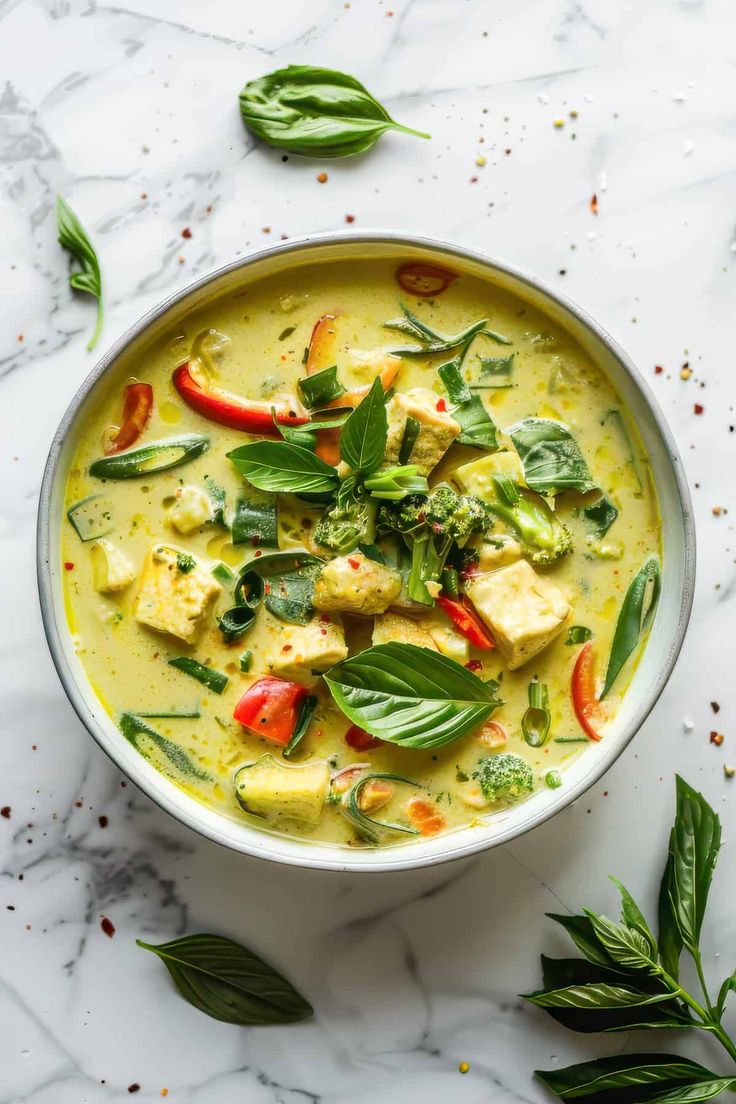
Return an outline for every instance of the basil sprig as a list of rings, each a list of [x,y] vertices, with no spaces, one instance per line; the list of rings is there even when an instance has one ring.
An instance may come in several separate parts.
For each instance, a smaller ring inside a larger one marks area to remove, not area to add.
[[[482,334],[497,343],[505,345],[511,344],[510,340],[498,333],[486,329],[487,319],[480,319],[470,324],[464,329],[450,335],[444,334],[432,328],[425,323],[404,304],[400,303],[403,317],[384,322],[384,327],[410,337],[419,342],[419,346],[412,346],[391,350],[394,355],[406,357],[424,357],[441,353],[449,353],[459,350],[461,357],[465,355],[476,337]]]
[[[497,695],[499,685],[491,680],[484,682],[461,665],[439,653],[409,644],[392,642],[367,649],[332,668],[324,678],[338,707],[351,721],[380,739],[408,748],[436,748],[451,742],[480,726],[501,703]]]
[[[676,780],[676,814],[660,891],[658,932],[656,936],[628,890],[614,879],[621,897],[621,919],[617,922],[587,909],[582,916],[548,915],[562,926],[585,958],[552,959],[542,955],[544,988],[524,997],[571,1030],[612,1032],[668,1028],[708,1030],[736,1063],[736,1045],[722,1025],[727,998],[736,987],[733,974],[725,978],[714,1001],[709,994],[699,946],[701,928],[721,840],[720,819],[706,800],[678,776]],[[596,1059],[556,1070],[536,1071],[537,1076],[560,1100],[614,1100],[619,1104],[636,1104],[640,1101],[694,1102],[712,1099],[736,1084],[736,1074],[724,1076],[674,1054],[640,1053]],[[693,958],[703,997],[692,995],[679,981],[679,964],[683,949]]]
[[[601,697],[608,694],[620,672],[629,657],[636,649],[642,636],[650,625],[654,615],[661,587],[660,563],[656,557],[652,557],[643,566],[632,581],[625,596],[617,622]]]
[[[86,232],[81,223],[71,208],[61,195],[57,195],[56,212],[58,240],[62,247],[68,250],[80,264],[80,269],[70,274],[69,281],[71,287],[91,294],[97,301],[97,316],[95,328],[87,346],[88,351],[92,350],[98,341],[103,325],[102,281],[98,258]]]
[[[267,144],[298,154],[322,158],[348,156],[368,150],[389,129],[424,138],[431,136],[397,123],[360,82],[350,75],[330,69],[305,65],[291,65],[247,83],[239,95],[240,110],[246,126]]]
[[[339,481],[335,468],[326,463],[305,447],[285,441],[280,442],[261,440],[238,447],[227,454],[237,471],[255,487],[265,491],[302,494],[324,493],[335,492]]]
[[[524,469],[525,481],[530,488],[544,495],[556,495],[568,490],[584,493],[598,489],[580,449],[568,427],[562,423],[552,419],[528,417],[506,430],[519,454]]]
[[[249,1026],[295,1023],[310,1018],[313,1014],[312,1007],[279,972],[241,945],[224,937],[208,934],[194,934],[157,945],[136,940],[137,945],[157,955],[167,968],[179,992],[191,1005],[215,1019],[236,1025]]]

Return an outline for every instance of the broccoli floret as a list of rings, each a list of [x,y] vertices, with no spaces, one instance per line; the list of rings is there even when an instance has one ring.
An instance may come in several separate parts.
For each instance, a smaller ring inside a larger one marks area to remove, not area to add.
[[[375,538],[375,529],[376,509],[375,504],[367,500],[352,500],[344,505],[337,504],[320,518],[314,531],[314,540],[318,545],[335,554],[344,554],[351,551],[359,544],[372,544]]]
[[[478,767],[472,777],[477,780],[484,795],[489,801],[508,800],[516,800],[524,794],[532,791],[534,786],[534,777],[532,769],[524,759],[513,753],[498,753],[479,760]]]
[[[532,562],[542,565],[551,563],[572,550],[572,536],[567,527],[549,507],[542,497],[513,483],[508,477],[496,476],[494,481],[497,492],[497,500],[489,504],[489,509],[516,532],[525,546]]]
[[[441,484],[427,495],[412,495],[393,505],[382,507],[378,519],[379,528],[385,531],[397,531],[402,535],[412,555],[412,564],[408,579],[408,594],[411,599],[427,605],[433,604],[434,598],[427,586],[429,582],[437,583],[454,542],[462,547],[473,533],[486,531],[492,524],[492,513],[481,500],[471,495],[458,495],[452,488]]]

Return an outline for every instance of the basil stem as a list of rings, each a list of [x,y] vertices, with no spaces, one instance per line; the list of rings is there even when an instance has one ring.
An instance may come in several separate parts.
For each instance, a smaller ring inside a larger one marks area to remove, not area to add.
[[[99,458],[90,465],[89,474],[97,478],[117,480],[140,477],[158,473],[191,461],[206,451],[209,446],[209,438],[198,433],[191,433],[163,440],[116,454]]]
[[[402,776],[386,772],[374,772],[360,778],[351,788],[345,796],[343,809],[346,816],[351,822],[361,836],[371,843],[376,844],[380,843],[380,835],[374,830],[377,828],[388,831],[393,831],[410,835],[419,835],[418,830],[411,827],[390,822],[384,822],[368,816],[360,809],[359,802],[360,794],[367,783],[374,780],[396,781],[419,789],[419,784]]]
[[[177,669],[195,679],[217,694],[222,694],[229,681],[228,676],[220,672],[206,666],[189,656],[179,656],[168,661],[168,665]]]
[[[393,129],[416,137],[429,138],[428,134],[407,127],[394,121],[385,109],[358,80],[349,75],[332,69],[302,65],[291,65],[247,83],[242,90],[239,98],[241,114],[246,125],[254,134],[268,144],[302,155],[324,158],[348,156],[368,150],[386,130]]]
[[[549,697],[547,685],[534,680],[529,684],[528,691],[529,706],[523,715],[521,725],[523,737],[528,745],[535,748],[542,747],[548,739],[551,723],[551,714],[549,708]]]
[[[98,258],[86,232],[76,215],[61,195],[57,195],[56,211],[58,242],[72,254],[81,266],[80,270],[70,274],[69,281],[71,287],[91,294],[97,301],[97,318],[95,328],[87,346],[88,351],[92,350],[98,341],[103,324],[102,282]]]
[[[639,643],[642,636],[649,626],[654,615],[661,587],[661,578],[659,562],[656,557],[651,557],[644,565],[633,579],[626,593],[618,619],[611,648],[608,666],[601,698],[608,694],[622,668]]]
[[[282,752],[284,758],[289,760],[301,742],[307,731],[318,703],[317,697],[313,695],[308,695],[303,701],[301,705],[293,733],[287,745]]]
[[[325,406],[330,402],[339,398],[345,393],[345,389],[337,378],[337,366],[334,365],[298,381],[297,385],[300,396],[306,407],[311,410]]]

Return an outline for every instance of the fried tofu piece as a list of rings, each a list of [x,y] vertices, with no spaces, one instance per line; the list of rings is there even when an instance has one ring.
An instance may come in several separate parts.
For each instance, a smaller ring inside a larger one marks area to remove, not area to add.
[[[134,608],[134,616],[138,622],[158,631],[170,634],[187,643],[192,642],[200,629],[211,603],[220,592],[220,587],[208,570],[200,565],[184,550],[173,546],[157,543],[150,550],[144,562]]]
[[[546,647],[559,633],[569,618],[571,608],[563,593],[550,579],[535,572],[525,559],[486,574],[474,577],[467,587],[467,593],[479,615],[492,632],[498,647],[510,670],[514,670],[524,665]]]
[[[371,644],[376,645],[392,642],[407,643],[437,651],[437,646],[430,632],[415,620],[392,612],[385,612],[375,618]]]
[[[398,464],[401,447],[408,419],[413,417],[419,424],[419,431],[406,463],[417,465],[421,474],[428,475],[439,462],[461,431],[461,426],[448,412],[437,410],[438,396],[428,389],[416,388],[405,393],[395,394],[387,404],[388,432],[385,460],[388,465]]]
[[[184,485],[175,492],[176,501],[169,511],[169,519],[174,527],[182,534],[188,534],[201,527],[212,519],[213,512],[211,499],[203,489],[190,485]]]
[[[91,555],[94,589],[99,593],[112,593],[122,591],[132,583],[136,576],[135,570],[127,556],[116,544],[105,539],[99,539],[91,546]]]
[[[316,582],[314,600],[314,606],[319,610],[347,612],[362,615],[382,614],[401,592],[401,579],[399,573],[375,561],[356,551],[346,556],[337,557],[326,564]]]
[[[322,615],[303,625],[280,623],[275,631],[271,653],[267,661],[269,672],[280,677],[301,679],[308,678],[314,672],[324,672],[346,658],[348,653],[343,626],[339,617],[334,619]]]

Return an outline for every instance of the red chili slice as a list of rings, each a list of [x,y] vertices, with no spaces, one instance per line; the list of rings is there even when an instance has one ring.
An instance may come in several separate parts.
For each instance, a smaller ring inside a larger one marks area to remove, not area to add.
[[[457,278],[457,274],[433,265],[417,262],[402,264],[396,272],[396,279],[400,287],[408,293],[419,297],[426,298],[439,295]]]
[[[151,416],[153,405],[153,389],[151,385],[146,383],[134,383],[126,387],[122,419],[123,424],[118,430],[110,433],[106,436],[105,454],[110,455],[120,452],[132,446],[138,439],[146,428]]]
[[[250,732],[268,739],[282,746],[287,745],[295,729],[301,703],[308,693],[307,687],[272,676],[265,676],[253,684],[240,699],[235,708],[233,715],[234,719]]]
[[[374,748],[379,746],[384,742],[364,730],[356,725],[352,725],[345,734],[345,740],[348,745],[355,750],[362,751]]]
[[[188,406],[209,420],[228,427],[249,433],[267,436],[276,434],[273,418],[280,424],[291,426],[302,425],[309,420],[306,415],[300,412],[295,404],[291,407],[284,403],[261,402],[243,399],[220,389],[202,386],[193,375],[187,362],[175,369],[172,379],[175,387]]]
[[[599,713],[599,702],[595,695],[595,657],[592,645],[589,641],[582,648],[577,658],[572,675],[571,689],[573,705],[576,716],[580,724],[591,740],[598,741],[602,738],[593,726],[593,722]]]

